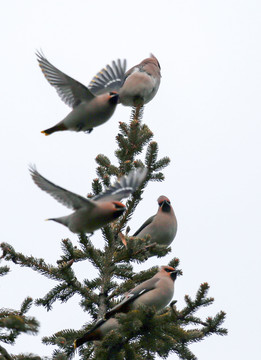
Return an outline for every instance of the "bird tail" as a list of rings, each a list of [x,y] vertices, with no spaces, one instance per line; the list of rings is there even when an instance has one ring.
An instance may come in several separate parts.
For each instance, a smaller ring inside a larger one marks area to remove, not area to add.
[[[92,330],[92,329],[86,333],[80,338],[76,339],[74,342],[74,349],[78,348],[80,346],[89,341],[100,340],[101,338],[100,330],[98,329]]]
[[[97,321],[95,325],[80,338],[76,339],[74,342],[74,349],[75,349],[84,344],[85,342],[97,340],[101,340],[102,336],[100,329],[100,326],[106,322],[106,320],[105,319],[101,319]]]
[[[67,129],[63,123],[60,123],[52,127],[42,131],[40,132],[44,134],[47,136],[53,133],[58,131],[62,131],[67,130]]]
[[[47,220],[54,221],[64,225],[67,226],[68,226],[68,216],[63,216],[65,217],[54,218],[50,218],[45,220]]]

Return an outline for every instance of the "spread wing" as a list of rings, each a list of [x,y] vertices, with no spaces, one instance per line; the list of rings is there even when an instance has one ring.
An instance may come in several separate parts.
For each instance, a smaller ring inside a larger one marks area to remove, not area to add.
[[[126,68],[126,59],[122,60],[119,59],[115,61],[112,61],[112,65],[108,65],[96,74],[91,81],[88,86],[93,94],[98,95],[109,92],[113,91],[117,92],[120,88],[123,82],[125,74]]]
[[[129,174],[122,177],[112,185],[106,189],[103,193],[99,194],[92,198],[93,200],[102,201],[119,201],[123,198],[127,197],[137,189],[142,183],[145,179],[147,174],[147,169],[145,168],[140,168],[136,170],[132,170]]]
[[[154,215],[152,216],[146,220],[143,224],[132,236],[138,236],[140,232],[150,224],[151,224],[156,215]]]
[[[94,96],[89,89],[79,82],[70,77],[58,69],[49,62],[41,52],[37,51],[36,54],[39,65],[44,75],[49,83],[54,86],[57,92],[63,101],[68,105],[73,108],[83,101],[91,101],[94,97]]]
[[[128,311],[129,305],[129,304],[142,295],[154,289],[156,284],[159,280],[159,278],[155,277],[153,277],[137,286],[128,293],[126,295],[124,299],[118,304],[105,314],[105,318],[108,319],[117,313],[121,312],[125,312]]]
[[[35,167],[31,166],[29,169],[33,180],[38,187],[49,194],[53,197],[59,202],[71,209],[76,210],[85,207],[90,208],[94,208],[95,204],[91,199],[87,199],[56,185],[45,178],[37,171]]]

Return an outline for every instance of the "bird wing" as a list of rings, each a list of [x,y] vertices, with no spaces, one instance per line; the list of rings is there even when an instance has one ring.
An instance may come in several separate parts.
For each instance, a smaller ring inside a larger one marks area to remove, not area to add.
[[[76,210],[82,208],[92,208],[97,205],[91,200],[83,197],[76,194],[56,185],[45,178],[37,171],[35,167],[31,166],[29,169],[33,180],[38,187],[49,194],[56,199],[56,200],[69,208]]]
[[[122,84],[124,77],[126,69],[126,59],[122,60],[119,59],[115,61],[112,61],[112,65],[108,65],[96,74],[91,81],[88,86],[93,94],[98,95],[109,92],[114,91],[118,91]]]
[[[127,71],[124,76],[122,82],[121,87],[122,87],[128,77],[134,72],[135,72],[139,70],[139,66],[138,68],[139,65],[135,65],[137,66],[134,66]]]
[[[118,304],[105,314],[105,319],[108,319],[117,313],[121,312],[125,312],[128,311],[129,304],[142,295],[154,289],[156,284],[159,280],[159,278],[155,277],[143,282],[139,285],[138,285],[128,293],[126,295],[124,299]]]
[[[141,231],[150,224],[151,224],[156,215],[154,215],[152,216],[145,221],[141,226],[132,236],[138,236]]]
[[[122,176],[121,178],[103,192],[99,194],[92,198],[93,200],[102,201],[119,201],[123,198],[127,197],[137,189],[145,179],[147,174],[147,168],[139,168],[138,170],[133,170],[127,175]]]
[[[39,65],[44,75],[49,83],[54,86],[57,92],[63,101],[68,105],[73,108],[83,101],[89,102],[95,97],[88,88],[79,82],[70,77],[58,69],[49,62],[41,52],[37,51],[36,54]]]

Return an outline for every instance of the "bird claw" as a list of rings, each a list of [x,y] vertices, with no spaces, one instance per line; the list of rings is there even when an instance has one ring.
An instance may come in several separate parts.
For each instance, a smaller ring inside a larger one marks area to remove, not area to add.
[[[93,130],[93,128],[87,130],[83,133],[90,134]]]

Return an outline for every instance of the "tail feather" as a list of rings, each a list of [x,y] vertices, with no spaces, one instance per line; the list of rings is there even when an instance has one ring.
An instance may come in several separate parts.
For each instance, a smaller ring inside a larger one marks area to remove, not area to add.
[[[68,226],[68,216],[62,216],[64,217],[55,218],[51,218],[45,219],[49,221],[54,221],[66,226]]]
[[[60,123],[52,127],[42,131],[40,132],[44,134],[47,136],[55,132],[60,131],[68,130],[63,123]]]
[[[74,349],[78,348],[80,346],[89,341],[100,340],[101,340],[101,334],[100,329],[94,329],[96,330],[91,330],[89,331],[80,338],[75,340],[74,343]]]

